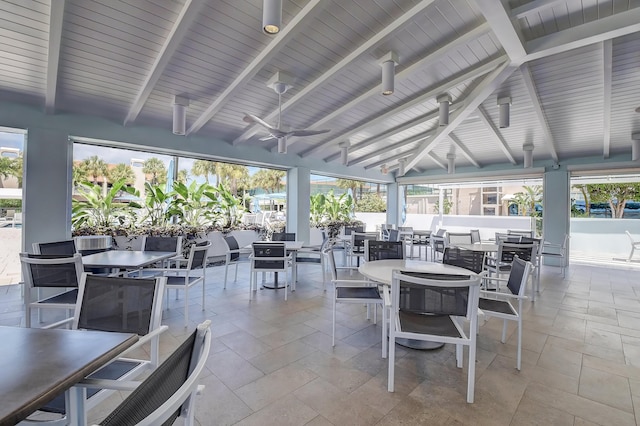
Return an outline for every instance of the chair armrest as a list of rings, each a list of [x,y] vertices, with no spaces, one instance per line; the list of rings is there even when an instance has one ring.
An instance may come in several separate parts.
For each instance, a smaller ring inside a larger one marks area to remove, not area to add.
[[[49,329],[58,328],[61,326],[65,325],[69,325],[69,326],[73,323],[74,317],[73,317],[58,321],[54,323],[46,325],[41,328],[45,329]]]
[[[152,339],[168,330],[168,325],[163,325],[161,326],[142,337],[135,343],[117,356],[120,358],[124,356],[128,353],[134,350],[147,343]]]
[[[86,388],[94,388],[115,390],[122,391],[132,391],[136,389],[142,382],[136,381],[124,381],[108,379],[83,379],[83,380],[74,385],[75,386]]]
[[[500,297],[517,300],[525,300],[529,298],[526,296],[522,296],[516,295],[509,293],[505,293],[501,292],[493,291],[480,290],[480,296],[495,296],[493,297],[487,297],[487,299],[496,299]]]

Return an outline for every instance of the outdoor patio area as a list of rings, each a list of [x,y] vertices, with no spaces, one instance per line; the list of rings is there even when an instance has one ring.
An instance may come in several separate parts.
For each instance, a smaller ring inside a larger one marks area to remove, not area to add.
[[[396,393],[387,393],[387,361],[381,358],[380,325],[366,321],[363,306],[339,305],[336,348],[331,347],[331,288],[323,293],[320,269],[313,265],[300,265],[298,286],[285,303],[282,291],[260,290],[249,300],[248,265],[241,265],[237,282],[222,288],[223,267],[207,268],[206,310],[200,311],[199,291],[194,291],[190,313],[190,329],[205,318],[212,319],[213,347],[202,382],[206,387],[198,401],[196,417],[200,425],[380,425],[455,424],[520,425],[527,424],[590,425],[634,425],[640,420],[640,335],[636,325],[640,319],[640,287],[635,270],[571,264],[563,281],[558,268],[543,267],[541,292],[535,303],[527,303],[524,318],[523,363],[520,373],[515,368],[516,349],[514,327],[510,325],[507,344],[499,343],[501,323],[493,319],[480,327],[475,404],[466,404],[466,371],[456,369],[453,346],[433,351],[419,351],[397,348]],[[171,293],[163,321],[171,328],[161,339],[162,353],[169,354],[187,334],[183,324],[181,302]],[[19,285],[0,286],[0,325],[19,326],[23,324],[21,289]],[[109,412],[122,396],[117,396],[90,414],[90,421],[97,421]]]

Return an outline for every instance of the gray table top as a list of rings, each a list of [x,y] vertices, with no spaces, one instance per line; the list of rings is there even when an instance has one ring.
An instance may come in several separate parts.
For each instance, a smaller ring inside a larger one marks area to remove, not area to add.
[[[498,244],[491,242],[480,242],[482,243],[462,244],[456,244],[453,246],[465,249],[474,251],[491,252],[498,252]]]
[[[110,332],[10,327],[0,327],[0,339],[3,343],[0,348],[0,424],[15,424],[22,420],[53,398],[80,381],[86,376],[104,365],[137,341],[139,337],[134,334],[114,333]]]
[[[269,241],[268,243],[277,243],[281,242],[285,243],[285,246],[287,250],[292,251],[296,251],[302,249],[304,242],[302,241]],[[250,244],[244,247],[245,248],[252,249],[252,244]],[[266,240],[265,243],[267,243],[268,242]]]
[[[83,256],[82,261],[84,267],[99,268],[111,268],[138,269],[175,256],[176,252],[144,251],[136,251],[112,250]]]
[[[361,274],[370,279],[383,284],[391,284],[393,270],[398,270],[439,274],[457,274],[473,276],[478,276],[471,271],[460,267],[438,263],[419,260],[405,260],[387,259],[385,260],[372,261],[363,263],[358,269]]]

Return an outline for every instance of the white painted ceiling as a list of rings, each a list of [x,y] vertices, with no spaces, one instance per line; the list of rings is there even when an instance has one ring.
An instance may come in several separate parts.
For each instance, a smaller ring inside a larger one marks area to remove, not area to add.
[[[446,169],[448,154],[454,153],[456,166],[480,170],[493,164],[523,165],[523,144],[533,144],[535,162],[560,162],[583,157],[630,157],[631,133],[640,129],[640,53],[640,0],[545,0],[501,2],[497,0],[283,0],[283,30],[274,37],[261,32],[262,0],[0,0],[0,98],[41,107],[51,114],[70,113],[97,115],[129,125],[151,125],[171,130],[173,98],[177,95],[189,98],[186,134],[216,137],[232,144],[276,151],[275,141],[260,141],[266,132],[241,120],[246,112],[277,124],[277,94],[265,84],[278,70],[293,77],[295,85],[282,96],[282,125],[293,128],[331,129],[330,133],[308,137],[289,137],[287,151],[322,162],[340,161],[339,143],[349,141],[349,166],[373,169],[385,164],[393,169],[403,157],[411,174]],[[394,94],[382,96],[380,59],[391,50],[398,56]],[[453,98],[449,126],[439,126],[436,97],[447,92]],[[498,129],[498,97],[511,96],[511,127]]]

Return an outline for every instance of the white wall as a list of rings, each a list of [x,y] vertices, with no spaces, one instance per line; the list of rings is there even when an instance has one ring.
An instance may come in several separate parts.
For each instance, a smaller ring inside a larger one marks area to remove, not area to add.
[[[630,241],[624,231],[628,230],[636,240],[640,240],[640,220],[633,219],[575,218],[570,219],[571,229],[571,234],[570,257],[583,257],[600,259],[604,261],[616,259],[616,260],[625,259],[626,260],[630,252],[631,246]],[[640,260],[640,253],[636,253],[633,257]]]

